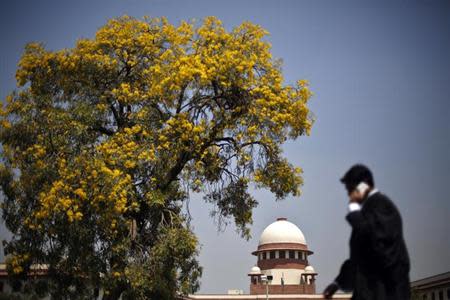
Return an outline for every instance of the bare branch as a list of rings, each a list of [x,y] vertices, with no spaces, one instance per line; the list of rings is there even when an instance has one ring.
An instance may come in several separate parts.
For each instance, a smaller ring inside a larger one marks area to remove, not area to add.
[[[102,126],[94,126],[90,128],[92,129],[91,130],[99,132],[103,134],[105,134],[109,136],[113,136],[111,135],[115,134],[115,131],[104,127]]]

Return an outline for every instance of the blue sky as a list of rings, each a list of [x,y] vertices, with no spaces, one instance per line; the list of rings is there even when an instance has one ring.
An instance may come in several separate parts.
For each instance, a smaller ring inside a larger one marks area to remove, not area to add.
[[[309,260],[318,272],[319,291],[336,276],[341,263],[348,254],[349,227],[344,220],[346,212],[346,194],[338,179],[352,163],[363,162],[372,168],[377,186],[392,198],[403,215],[405,236],[412,262],[411,280],[450,270],[450,203],[447,189],[450,177],[450,2],[436,0],[344,1],[171,1],[167,0],[25,1],[2,1],[0,13],[0,94],[1,100],[15,88],[14,73],[25,43],[32,41],[44,42],[50,50],[72,47],[78,38],[89,37],[110,18],[126,14],[132,16],[166,16],[171,22],[214,15],[221,19],[228,29],[248,20],[261,25],[270,32],[269,40],[275,57],[282,58],[286,83],[292,83],[299,79],[309,79],[314,94],[310,106],[316,118],[311,136],[287,143],[284,148],[288,160],[304,169],[303,196],[276,202],[273,195],[264,190],[252,191],[260,204],[254,212],[253,237],[250,241],[241,240],[232,225],[220,234],[209,214],[209,208],[198,195],[192,195],[190,206],[194,226],[202,244],[200,261],[204,268],[201,293],[222,293],[230,289],[248,289],[249,281],[246,274],[257,261],[250,253],[256,248],[261,231],[278,217],[283,216],[298,225],[305,235],[310,248],[316,253]],[[7,236],[1,224],[0,235]]]

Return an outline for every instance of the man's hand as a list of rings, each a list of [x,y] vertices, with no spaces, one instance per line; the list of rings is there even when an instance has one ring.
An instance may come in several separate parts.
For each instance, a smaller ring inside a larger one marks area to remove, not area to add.
[[[324,291],[323,290],[323,295],[325,299],[331,299],[334,294],[338,289],[339,288],[337,284],[333,282],[334,283],[332,283],[326,287]]]
[[[355,189],[353,191],[349,193],[349,202],[352,203],[361,203],[362,199],[364,198],[364,194],[362,194],[359,190]]]

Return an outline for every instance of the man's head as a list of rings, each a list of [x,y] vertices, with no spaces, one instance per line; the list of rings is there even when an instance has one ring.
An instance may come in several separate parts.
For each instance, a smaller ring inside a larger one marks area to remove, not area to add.
[[[361,203],[367,195],[367,194],[374,186],[374,182],[372,174],[368,167],[361,164],[356,164],[349,169],[340,180],[345,186],[349,196],[351,202],[356,202]],[[362,183],[366,183],[369,188],[364,191],[357,189],[358,185]]]

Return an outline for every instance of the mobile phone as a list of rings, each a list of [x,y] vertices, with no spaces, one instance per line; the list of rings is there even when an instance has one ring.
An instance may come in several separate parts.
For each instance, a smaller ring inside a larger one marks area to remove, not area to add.
[[[364,182],[362,182],[358,184],[356,188],[357,189],[359,193],[363,195],[369,188],[369,185]]]

